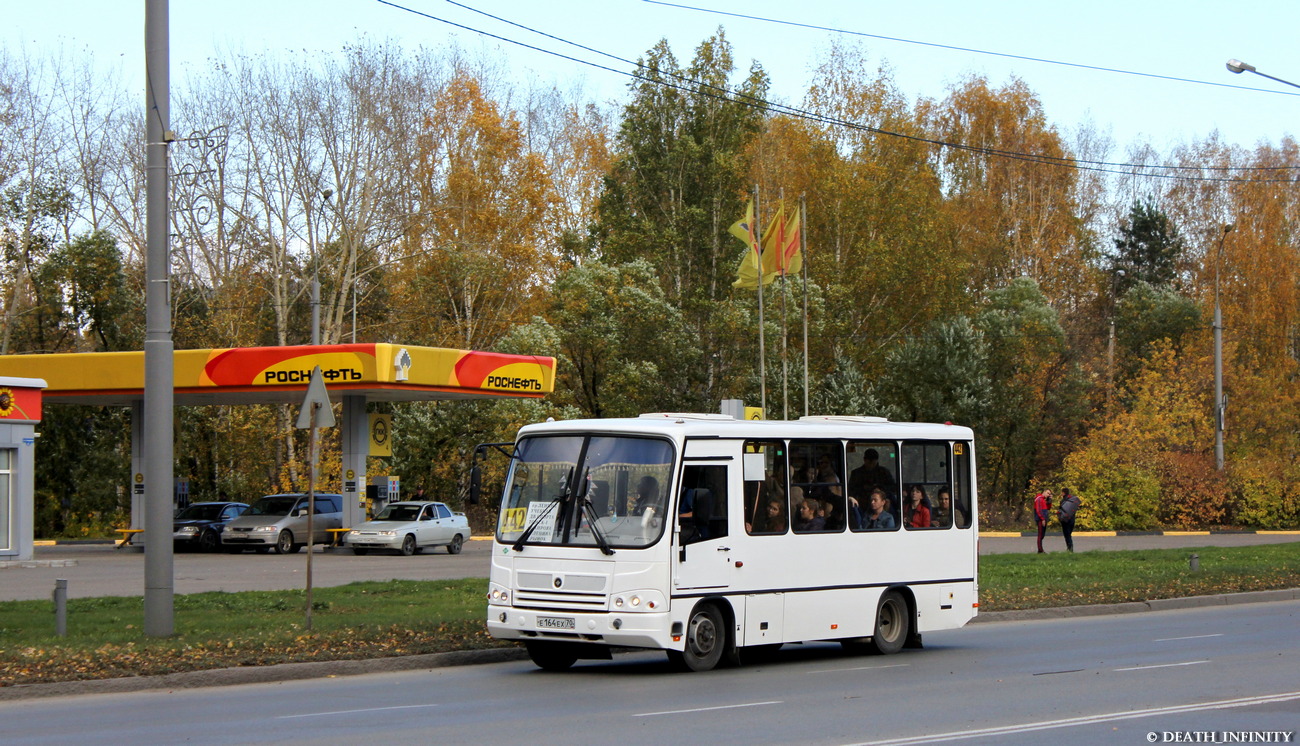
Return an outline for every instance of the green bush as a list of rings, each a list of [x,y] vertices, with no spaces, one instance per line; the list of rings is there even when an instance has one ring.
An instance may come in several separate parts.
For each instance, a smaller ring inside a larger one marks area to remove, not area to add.
[[[1123,462],[1116,454],[1094,447],[1072,453],[1064,462],[1058,483],[1069,487],[1081,497],[1082,502],[1075,526],[1080,530],[1147,530],[1156,527],[1161,493],[1161,487],[1158,477],[1147,469]]]

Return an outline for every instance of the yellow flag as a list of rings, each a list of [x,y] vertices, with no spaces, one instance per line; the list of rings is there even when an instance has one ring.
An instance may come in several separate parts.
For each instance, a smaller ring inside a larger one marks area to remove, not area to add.
[[[729,227],[729,233],[733,235],[752,249],[754,249],[754,234],[752,227],[754,224],[754,205],[752,199],[747,205],[745,216]]]
[[[767,247],[772,245],[778,221],[776,216],[770,222],[762,237],[761,243],[755,242],[752,250],[747,251],[738,268],[738,278],[732,287],[749,288],[756,288],[758,283],[760,261],[762,266],[763,284],[770,284],[775,278],[775,253],[768,252]],[[749,225],[753,225],[752,218],[752,213],[747,213],[751,218]],[[763,247],[760,254],[759,246]]]
[[[797,210],[791,219],[787,220],[783,228],[780,243],[781,248],[778,264],[780,274],[796,274],[801,271],[802,263],[800,214]]]

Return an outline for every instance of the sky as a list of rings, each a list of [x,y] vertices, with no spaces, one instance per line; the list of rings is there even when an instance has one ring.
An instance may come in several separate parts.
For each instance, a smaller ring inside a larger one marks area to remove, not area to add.
[[[1223,141],[1249,148],[1299,131],[1300,90],[1248,73],[1233,76],[1224,63],[1237,57],[1276,77],[1300,83],[1300,47],[1293,39],[1300,22],[1300,2],[1263,0],[1239,4],[1193,0],[1095,0],[1087,3],[1008,0],[999,2],[864,0],[672,0],[679,5],[625,0],[389,0],[413,11],[626,71],[631,67],[469,10],[473,9],[618,57],[635,60],[661,39],[667,39],[681,64],[688,64],[696,46],[723,25],[734,48],[739,77],[757,59],[773,79],[773,99],[797,105],[827,47],[836,39],[863,47],[873,64],[888,66],[906,99],[943,98],[949,86],[970,74],[984,75],[997,87],[1018,76],[1039,96],[1049,121],[1067,134],[1085,121],[1114,141],[1119,156],[1133,143],[1148,142],[1161,151],[1217,133]],[[602,102],[625,102],[628,77],[484,36],[374,0],[173,0],[169,3],[172,86],[183,86],[187,72],[203,70],[212,57],[233,52],[289,57],[303,53],[336,52],[356,40],[391,41],[408,48],[456,46],[471,54],[502,60],[520,81],[581,87],[588,96]],[[144,0],[49,0],[8,4],[0,43],[9,54],[91,56],[97,66],[119,69],[128,91],[135,85],[143,102]],[[722,14],[739,14],[853,32],[843,33]],[[1142,75],[1081,68],[1078,64]]]

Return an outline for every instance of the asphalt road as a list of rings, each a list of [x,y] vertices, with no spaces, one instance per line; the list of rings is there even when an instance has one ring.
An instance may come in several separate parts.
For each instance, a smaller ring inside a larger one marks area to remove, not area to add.
[[[111,544],[61,545],[36,548],[33,566],[0,568],[0,601],[49,599],[57,579],[67,579],[69,598],[104,596],[142,596],[144,588],[144,554],[138,551],[115,549]],[[313,584],[318,587],[342,585],[361,580],[415,579],[419,580],[487,577],[492,541],[477,540],[467,542],[461,555],[447,555],[444,550],[434,550],[408,557],[392,554],[352,555],[350,551],[316,549],[313,556]],[[178,552],[174,556],[174,592],[180,594],[210,591],[277,590],[305,587],[306,553],[284,555],[245,553],[233,555]],[[1290,542],[1300,544],[1300,534],[1276,535],[1246,534],[1214,534],[1210,535],[1169,535],[1102,537],[1076,536],[1076,551],[1234,546]],[[1036,552],[1034,537],[981,538],[980,554]],[[1064,551],[1063,541],[1058,533],[1044,542],[1049,551]]]
[[[1075,619],[988,623],[926,636],[926,649],[887,657],[850,657],[830,643],[786,646],[771,663],[697,674],[670,673],[660,652],[617,655],[613,661],[583,662],[566,673],[543,673],[526,660],[455,668],[188,690],[166,690],[0,702],[0,743],[77,744],[93,734],[130,744],[209,744],[498,743],[659,745],[666,743],[841,744],[967,741],[1003,744],[1142,744],[1164,741],[1164,733],[1243,731],[1295,733],[1300,722],[1300,636],[1296,636],[1300,600]]]

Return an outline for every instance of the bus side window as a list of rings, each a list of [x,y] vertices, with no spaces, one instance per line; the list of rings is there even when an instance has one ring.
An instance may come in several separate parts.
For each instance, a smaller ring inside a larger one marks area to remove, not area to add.
[[[728,533],[727,466],[687,466],[683,472],[683,491],[679,501],[679,524],[683,544],[725,537]]]
[[[903,483],[902,508],[902,524],[908,529],[948,528],[952,525],[951,514],[940,523],[934,521],[936,513],[942,513],[939,501],[939,491],[949,488],[951,473],[951,457],[948,443],[925,442],[921,443],[904,443],[902,450],[901,473]]]
[[[953,444],[953,454],[954,516],[957,529],[969,529],[972,525],[971,507],[972,501],[972,486],[971,482],[972,460],[973,456],[971,443],[966,442],[958,442]]]
[[[779,535],[788,532],[790,515],[786,494],[788,487],[787,481],[786,448],[783,441],[749,441],[745,443],[743,458],[744,500],[743,505],[745,530],[751,534]]]

